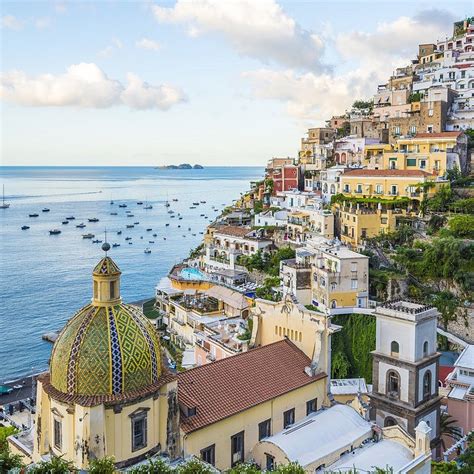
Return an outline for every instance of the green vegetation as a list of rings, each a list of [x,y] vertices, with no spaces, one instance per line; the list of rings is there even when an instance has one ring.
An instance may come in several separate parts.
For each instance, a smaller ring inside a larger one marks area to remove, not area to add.
[[[254,215],[255,214],[260,214],[263,210],[263,202],[260,200],[255,200],[253,204]]]
[[[196,248],[190,250],[189,257],[190,259],[194,259],[199,257],[201,254],[204,247],[204,243],[200,243]]]
[[[332,378],[361,377],[366,379],[367,383],[371,383],[372,379],[372,360],[369,353],[375,349],[375,335],[376,321],[371,315],[351,314],[349,315],[337,315],[332,318],[332,323],[342,326],[342,330],[336,333],[332,337]]]
[[[474,215],[458,215],[453,217],[449,221],[449,229],[454,237],[474,239]]]
[[[0,426],[0,452],[5,452],[8,448],[7,438],[12,435],[18,432],[19,431],[15,428],[11,426]]]
[[[116,471],[114,463],[114,457],[106,457],[99,459],[94,459],[90,461],[89,474],[112,474]]]
[[[347,120],[347,122],[344,122],[342,127],[339,127],[337,130],[337,138],[339,138],[347,136],[350,134],[350,124]]]
[[[171,474],[173,471],[171,467],[162,459],[148,459],[147,463],[131,469],[128,472],[131,474]]]
[[[372,113],[373,107],[373,100],[366,100],[368,101],[361,100],[357,100],[352,104],[352,108],[355,109],[360,110],[364,110],[368,109],[368,114]]]
[[[185,463],[178,466],[175,472],[178,474],[212,474],[213,472],[211,468],[206,464],[203,463],[199,460],[195,458],[192,458]]]
[[[320,309],[317,307],[311,304],[307,304],[309,305],[305,305],[306,309],[320,313],[321,313]]]
[[[250,256],[245,256],[243,255],[239,256],[237,263],[246,267],[248,271],[257,270],[263,272],[271,276],[278,276],[279,274],[280,261],[283,260],[295,258],[295,250],[289,247],[283,247],[271,254],[264,253],[260,250]]]
[[[408,98],[408,103],[417,102],[421,101],[422,95],[420,92],[413,92],[415,93],[411,93]]]
[[[0,473],[5,473],[11,470],[16,469],[20,469],[23,467],[22,456],[16,454],[12,454],[9,449],[7,439],[10,436],[18,432],[16,428],[9,426],[0,426]]]
[[[247,326],[245,332],[242,334],[237,336],[238,339],[243,341],[247,341],[250,340],[252,333],[253,325],[253,321],[251,318],[247,320]]]
[[[240,464],[226,471],[226,474],[260,474],[264,472],[272,472],[278,474],[305,474],[304,468],[300,466],[297,462],[291,462],[286,465],[281,465],[270,471],[267,470],[263,471],[255,464],[249,463]]]
[[[178,372],[181,372],[185,370],[182,366],[183,352],[183,350],[175,345],[171,340],[166,339],[162,338],[161,343],[167,348],[169,353],[173,359],[176,363],[176,367]]]
[[[269,277],[264,280],[263,286],[256,289],[256,297],[276,302],[281,301],[282,296],[281,292],[272,290],[274,289],[272,288],[280,285],[280,280],[278,276],[276,277]]]
[[[340,204],[344,202],[348,203],[357,204],[371,204],[394,205],[400,207],[408,205],[410,203],[410,199],[407,197],[403,197],[390,199],[386,199],[373,197],[368,198],[360,197],[345,196],[344,194],[338,194],[331,197],[331,204],[339,203]]]
[[[62,474],[77,473],[78,471],[74,466],[72,462],[64,460],[62,457],[52,456],[49,461],[42,461],[34,466],[28,470],[28,474]]]
[[[143,312],[146,317],[150,319],[155,319],[159,317],[159,313],[154,307],[155,303],[155,299],[154,298],[145,302],[142,306]]]
[[[432,462],[432,474],[472,474],[474,471],[474,436],[472,433],[468,438],[466,450],[457,458],[457,462],[453,461],[449,462]]]

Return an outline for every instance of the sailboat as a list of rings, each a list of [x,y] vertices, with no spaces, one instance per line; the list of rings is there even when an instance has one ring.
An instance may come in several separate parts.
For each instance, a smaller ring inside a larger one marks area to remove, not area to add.
[[[149,210],[149,209],[153,209],[153,207],[148,201],[146,197],[144,209]]]
[[[10,204],[5,202],[5,197],[4,188],[4,184],[3,186],[2,203],[0,206],[1,209],[6,209],[10,207]]]

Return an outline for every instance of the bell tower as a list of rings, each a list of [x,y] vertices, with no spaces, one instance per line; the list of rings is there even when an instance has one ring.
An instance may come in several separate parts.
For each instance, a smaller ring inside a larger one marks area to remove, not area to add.
[[[393,301],[377,307],[374,314],[376,318],[376,349],[373,353],[373,391],[371,397],[371,418],[380,426],[399,425],[415,438],[415,427],[423,420],[431,429],[430,436],[432,440],[439,435],[440,402],[441,398],[438,394],[438,373],[440,353],[436,351],[436,335],[438,312],[434,307],[407,301]]]
[[[111,257],[107,256],[107,251],[110,250],[110,245],[106,242],[102,245],[102,249],[105,253],[105,255],[96,266],[93,271],[93,293],[92,304],[95,306],[113,306],[121,303],[120,290],[120,281],[121,271]]]

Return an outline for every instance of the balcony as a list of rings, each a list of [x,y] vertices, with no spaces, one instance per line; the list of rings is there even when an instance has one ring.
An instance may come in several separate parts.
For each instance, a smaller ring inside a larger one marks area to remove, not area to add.
[[[209,259],[213,261],[221,263],[230,264],[230,259],[225,257],[219,256],[210,256]]]

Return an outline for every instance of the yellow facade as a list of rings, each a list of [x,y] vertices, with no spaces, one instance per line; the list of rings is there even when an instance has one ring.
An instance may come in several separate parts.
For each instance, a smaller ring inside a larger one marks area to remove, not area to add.
[[[231,453],[231,436],[244,431],[244,459],[249,461],[253,447],[258,443],[258,424],[263,421],[271,419],[271,433],[277,433],[283,429],[283,413],[287,410],[295,408],[295,422],[299,421],[306,416],[306,402],[313,399],[317,398],[317,409],[327,402],[326,387],[326,377],[268,401],[255,406],[240,413],[200,429],[187,434],[183,433],[181,444],[185,453],[199,457],[203,449],[215,444],[215,467],[220,470],[227,470],[232,466]],[[238,386],[236,389],[238,394]]]
[[[388,175],[371,175],[359,176],[346,173],[341,176],[341,184],[342,192],[345,196],[352,197],[375,197],[383,199],[393,199],[402,197],[406,197],[415,200],[423,200],[423,193],[419,185],[428,182],[433,182],[433,187],[426,190],[426,197],[431,197],[435,194],[437,187],[447,183],[435,182],[435,176],[412,176],[408,175],[404,176],[396,175],[392,176]]]

